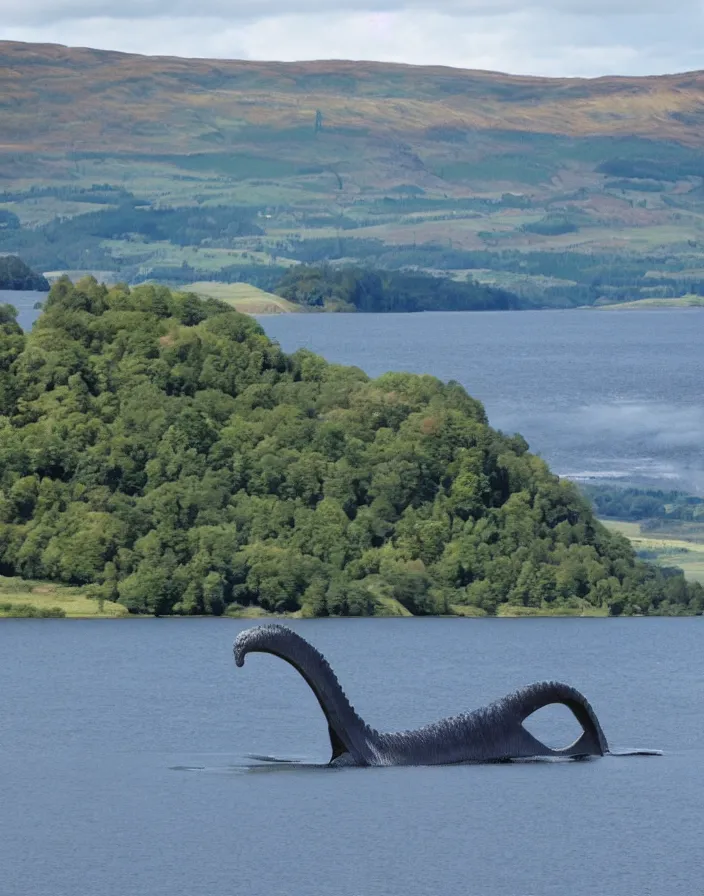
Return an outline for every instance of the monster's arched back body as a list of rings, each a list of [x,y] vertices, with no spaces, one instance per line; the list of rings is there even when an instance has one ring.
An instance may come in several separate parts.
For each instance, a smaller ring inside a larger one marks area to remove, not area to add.
[[[324,656],[304,639],[287,627],[275,623],[247,629],[239,634],[234,645],[235,663],[241,667],[248,652],[264,652],[278,656],[296,668],[312,689],[327,720],[332,750],[331,764],[369,766],[400,765],[421,765],[495,761],[534,757],[580,757],[606,754],[609,748],[600,724],[589,703],[581,693],[568,685],[554,681],[541,682],[527,686],[483,708],[436,722],[411,731],[380,733],[365,723],[355,711]],[[563,704],[570,709],[582,727],[582,734],[573,744],[563,749],[552,749],[538,740],[524,727],[523,722],[532,714],[543,707],[555,703]]]

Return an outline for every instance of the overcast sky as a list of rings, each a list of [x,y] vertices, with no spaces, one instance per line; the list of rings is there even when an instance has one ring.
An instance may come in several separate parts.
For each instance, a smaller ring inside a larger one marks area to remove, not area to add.
[[[487,69],[524,74],[587,76],[606,74],[656,74],[704,68],[704,0],[197,0],[0,0],[0,39],[59,43],[149,54],[275,60],[331,59],[363,59]]]

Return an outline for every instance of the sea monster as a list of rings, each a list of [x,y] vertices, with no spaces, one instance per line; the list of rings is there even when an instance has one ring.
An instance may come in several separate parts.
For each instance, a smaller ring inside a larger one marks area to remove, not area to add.
[[[413,730],[383,733],[372,728],[358,715],[343,691],[333,670],[323,655],[302,637],[284,625],[266,624],[246,629],[239,634],[234,643],[235,664],[241,668],[248,653],[261,652],[275,655],[292,665],[303,677],[315,695],[327,721],[332,751],[330,766],[368,766],[430,765],[481,762],[497,762],[542,757],[583,758],[611,753],[598,719],[587,699],[573,687],[556,681],[543,681],[526,686],[482,708],[435,722]],[[573,744],[561,749],[549,748],[528,731],[522,723],[536,711],[551,704],[563,704],[572,712],[583,730]],[[627,752],[646,754],[657,751],[636,750]]]

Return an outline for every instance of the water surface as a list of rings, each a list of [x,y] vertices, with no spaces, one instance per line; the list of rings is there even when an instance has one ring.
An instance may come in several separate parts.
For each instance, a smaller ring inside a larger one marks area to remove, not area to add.
[[[25,329],[29,329],[41,311],[34,308],[36,303],[45,301],[49,293],[29,290],[0,290],[0,304],[12,304],[18,311],[18,323]]]
[[[205,620],[7,620],[0,623],[0,890],[10,896],[365,896],[691,896],[701,889],[704,734],[703,619],[359,620],[297,621],[291,625],[325,651],[361,716],[381,730],[410,727],[490,701],[523,684],[545,677],[566,679],[587,693],[613,746],[659,747],[665,756],[476,766],[334,770],[314,767],[330,758],[324,721],[311,692],[290,666],[270,656],[249,656],[243,669],[234,668],[230,644],[245,621]],[[563,746],[576,730],[556,713],[535,732]],[[299,760],[305,765],[250,768],[257,753]]]
[[[492,425],[508,432],[520,432],[557,473],[582,481],[613,481],[657,487],[690,489],[704,494],[704,351],[704,313],[699,309],[654,309],[639,311],[602,311],[592,310],[468,313],[280,315],[259,318],[267,333],[278,340],[287,352],[304,346],[335,362],[357,365],[374,377],[390,369],[432,374],[444,380],[456,379],[485,404]]]

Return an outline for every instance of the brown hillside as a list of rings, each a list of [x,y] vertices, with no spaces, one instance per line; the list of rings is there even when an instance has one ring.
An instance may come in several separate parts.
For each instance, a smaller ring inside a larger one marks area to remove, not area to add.
[[[415,141],[425,137],[446,140],[457,132],[497,130],[527,131],[575,136],[631,135],[696,145],[704,138],[704,72],[637,78],[560,79],[513,76],[489,72],[349,61],[274,63],[153,57],[50,45],[0,42],[0,92],[3,120],[0,148],[12,152],[33,150],[90,151],[137,152],[213,152],[234,144],[259,143],[267,134],[302,129],[313,132],[316,110],[322,111],[324,126],[330,133],[352,131],[369,137],[406,135]]]
[[[292,263],[330,260],[450,272],[461,280],[471,276],[536,300],[574,303],[677,296],[700,288],[704,229],[704,72],[638,78],[552,79],[453,69],[348,61],[285,63],[152,57],[52,45],[0,42],[0,252],[19,254],[36,270],[99,270],[114,278],[250,282],[269,291]],[[548,253],[523,261],[506,253]],[[153,211],[181,210],[169,220]]]

